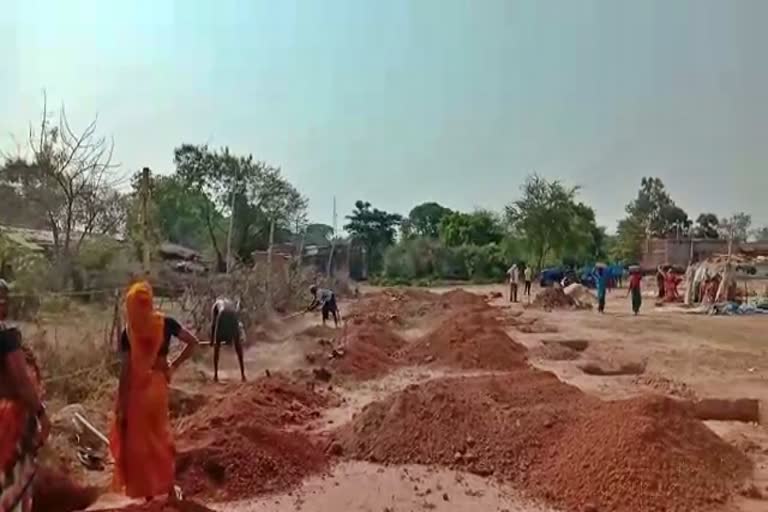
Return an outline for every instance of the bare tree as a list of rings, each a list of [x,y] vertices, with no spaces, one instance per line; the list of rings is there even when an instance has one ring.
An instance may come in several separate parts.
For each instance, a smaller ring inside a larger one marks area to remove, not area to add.
[[[114,234],[124,220],[120,207],[119,195],[114,188],[118,181],[113,170],[118,166],[112,162],[114,142],[96,134],[96,118],[81,132],[74,132],[68,120],[63,106],[58,113],[58,123],[54,122],[45,99],[39,129],[30,125],[28,142],[33,162],[27,176],[22,177],[29,199],[35,201],[45,212],[52,233],[56,255],[67,259],[78,251],[84,239],[91,234]]]
[[[28,137],[28,154],[6,159],[2,177],[4,182],[12,184],[26,201],[35,208],[44,219],[52,234],[55,256],[64,271],[70,271],[72,258],[77,254],[84,240],[90,235],[102,234],[113,235],[125,225],[125,202],[115,187],[120,180],[115,171],[117,166],[112,160],[114,141],[96,134],[97,118],[81,131],[75,131],[70,124],[63,106],[56,115],[48,110],[47,101],[44,95],[43,109],[39,126],[30,126]]]

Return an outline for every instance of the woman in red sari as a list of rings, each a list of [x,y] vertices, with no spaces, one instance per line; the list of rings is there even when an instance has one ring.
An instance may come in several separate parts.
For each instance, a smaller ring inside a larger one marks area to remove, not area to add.
[[[50,422],[41,398],[42,390],[39,370],[32,354],[21,346],[21,331],[5,324],[8,307],[9,292],[7,283],[0,279],[0,497],[0,512],[30,512],[32,505],[32,491],[37,468],[36,455],[38,450],[47,437],[50,430]]]
[[[121,351],[123,358],[115,420],[110,437],[110,447],[115,461],[114,486],[132,498],[151,498],[162,495],[174,496],[175,450],[169,417],[168,398],[168,386],[172,373],[190,356],[198,342],[197,338],[171,318],[154,309],[152,289],[148,283],[142,281],[131,286],[126,297],[127,328],[121,337]],[[181,354],[169,364],[167,358],[172,335],[187,344]]]

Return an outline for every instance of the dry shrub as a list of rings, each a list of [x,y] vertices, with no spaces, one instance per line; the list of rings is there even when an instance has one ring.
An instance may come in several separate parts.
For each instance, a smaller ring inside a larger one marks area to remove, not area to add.
[[[247,332],[256,324],[268,315],[267,298],[271,294],[271,309],[280,312],[290,311],[309,302],[308,289],[315,281],[316,275],[312,271],[305,269],[298,269],[292,264],[273,272],[271,283],[271,293],[267,289],[267,265],[257,264],[252,267],[238,266],[229,274],[215,274],[195,277],[188,280],[181,302],[181,309],[187,316],[192,327],[199,332],[204,332],[208,329],[211,318],[211,308],[217,297],[222,296],[241,300],[241,320]]]
[[[109,339],[110,319],[106,317],[99,319],[96,313],[80,311],[72,311],[65,317],[53,317],[40,320],[32,331],[28,332],[26,342],[34,351],[41,369],[47,398],[68,403],[75,403],[98,399],[110,390],[116,382],[117,370],[117,356],[114,346]]]

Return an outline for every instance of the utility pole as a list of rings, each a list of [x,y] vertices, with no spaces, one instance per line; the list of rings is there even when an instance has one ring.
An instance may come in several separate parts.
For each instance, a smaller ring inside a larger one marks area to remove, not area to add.
[[[231,204],[230,215],[227,238],[226,263],[226,273],[229,274],[231,270],[231,244],[234,221],[235,213],[235,199],[236,197],[235,188],[233,184],[232,191]]]
[[[273,268],[272,264],[273,260],[273,247],[274,241],[275,221],[271,219],[270,223],[268,248],[267,253],[267,274],[265,283],[267,306],[271,309],[273,301],[272,300],[272,280]]]
[[[333,231],[332,235],[330,251],[327,263],[326,273],[329,280],[332,274],[333,260],[335,251],[335,247],[337,234],[337,216],[336,195],[333,198]]]
[[[143,242],[142,246],[143,252],[143,269],[145,274],[149,275],[151,270],[150,255],[150,234],[149,211],[150,179],[150,168],[144,167],[142,171],[141,191],[142,205],[142,230]]]

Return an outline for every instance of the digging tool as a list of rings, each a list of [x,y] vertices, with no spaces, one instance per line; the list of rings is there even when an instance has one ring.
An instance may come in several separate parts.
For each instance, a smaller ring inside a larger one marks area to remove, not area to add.
[[[75,413],[74,415],[77,420],[87,429],[95,435],[107,446],[109,446],[109,439],[94,426],[89,422],[79,413]]]
[[[309,311],[305,310],[301,310],[303,311],[296,312],[281,318],[280,320],[283,321],[292,319],[303,315],[307,313]]]
[[[81,424],[95,435],[108,447],[110,443],[108,438],[102,433],[79,413],[75,413],[74,416]],[[179,486],[174,485],[173,490],[174,496],[177,501],[182,501],[184,498],[182,490]]]

